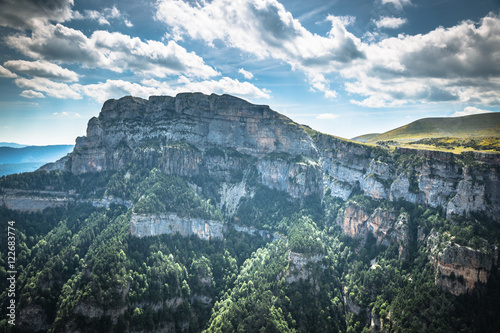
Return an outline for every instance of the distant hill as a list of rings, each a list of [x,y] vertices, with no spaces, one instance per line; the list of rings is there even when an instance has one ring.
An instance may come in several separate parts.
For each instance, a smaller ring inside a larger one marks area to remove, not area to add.
[[[500,135],[500,113],[486,113],[460,117],[432,118],[427,118],[421,119],[387,132],[371,137],[365,141],[369,143],[375,143],[379,141],[413,141],[425,138],[452,137],[461,138],[492,137]]]
[[[48,162],[29,162],[27,163],[3,164],[0,164],[0,177],[6,175],[21,173],[27,172],[31,172],[35,171],[41,167],[43,165],[47,163]]]
[[[19,148],[9,147],[0,147],[0,176],[16,173],[34,171],[46,163],[55,161],[72,151],[74,145],[53,145],[49,146],[31,146]]]
[[[0,147],[4,147],[21,148],[26,147],[26,145],[18,144],[19,143],[5,142],[0,142]]]

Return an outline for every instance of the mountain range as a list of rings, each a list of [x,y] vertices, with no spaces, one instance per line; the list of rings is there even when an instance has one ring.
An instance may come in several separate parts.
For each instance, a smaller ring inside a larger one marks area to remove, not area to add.
[[[98,117],[90,118],[85,137],[79,137],[72,152],[35,172],[1,177],[1,224],[14,220],[17,230],[16,328],[24,331],[77,332],[190,332],[353,332],[454,331],[483,332],[500,330],[500,273],[498,269],[498,246],[500,242],[500,154],[478,150],[454,152],[366,144],[327,135],[301,125],[263,105],[255,105],[229,95],[189,93],[174,96],[154,96],[144,99],[129,96],[105,102]],[[7,235],[2,233],[0,267],[1,306],[6,309],[9,303],[7,272]],[[0,321],[2,331],[13,330],[6,318]]]
[[[24,146],[12,143],[3,143],[8,146],[3,146],[0,142],[0,176],[16,173],[34,171],[43,165],[49,162],[52,162],[71,152],[74,146],[70,145],[33,146]]]

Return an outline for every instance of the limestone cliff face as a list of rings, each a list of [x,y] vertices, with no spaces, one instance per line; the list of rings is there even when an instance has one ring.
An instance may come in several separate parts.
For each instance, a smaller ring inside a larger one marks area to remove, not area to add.
[[[435,266],[436,272],[435,283],[439,286],[455,295],[459,295],[472,292],[477,291],[486,286],[492,267],[497,264],[498,256],[498,248],[487,245],[482,249],[476,249],[447,242],[443,244],[438,234],[434,232],[429,236],[428,243],[428,247],[430,250],[430,257]]]
[[[370,214],[360,205],[352,200],[346,203],[343,213],[339,214],[337,221],[344,233],[353,238],[365,238],[368,234],[372,234],[376,239],[378,244],[382,244],[387,246],[391,244],[400,244],[400,255],[404,255],[405,251],[405,245],[408,241],[408,213],[403,213],[398,216],[394,211],[378,208],[374,212]]]
[[[207,240],[214,239],[222,239],[224,226],[222,222],[205,220],[196,218],[183,218],[174,213],[168,213],[170,214],[149,215],[133,214],[131,219],[130,228],[131,235],[138,237],[153,236],[163,234],[173,234],[178,233],[182,236],[196,235],[201,239]]]
[[[232,186],[241,182],[243,174],[257,169],[257,181],[271,188],[284,191],[295,197],[326,193],[347,200],[354,190],[360,190],[374,199],[403,200],[422,205],[443,209],[449,216],[453,214],[468,215],[475,212],[486,212],[491,219],[500,222],[500,154],[468,153],[457,155],[450,153],[399,148],[394,152],[315,132],[262,105],[254,105],[238,98],[226,95],[206,95],[199,93],[184,93],[175,97],[151,96],[148,100],[130,97],[105,102],[100,114],[89,121],[86,136],[78,138],[73,153],[56,163],[45,166],[47,170],[64,168],[76,174],[118,169],[131,161],[147,166],[159,166],[165,173],[192,176],[208,175]],[[231,211],[235,212],[235,205],[231,204]]]
[[[486,212],[491,219],[500,222],[500,154],[474,153],[468,152],[460,155],[444,152],[399,148],[393,153],[326,135],[317,134],[315,140],[320,156],[320,165],[322,169],[324,187],[330,190],[331,195],[346,200],[354,189],[360,189],[367,195],[375,199],[404,200],[409,202],[442,209],[450,216],[454,214],[469,215],[474,212]]]

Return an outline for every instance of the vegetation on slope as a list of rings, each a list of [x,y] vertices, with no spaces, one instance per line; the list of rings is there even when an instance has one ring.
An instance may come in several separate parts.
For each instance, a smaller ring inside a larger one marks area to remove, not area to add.
[[[457,244],[480,249],[486,239],[490,244],[500,244],[499,229],[482,216],[449,220],[438,211],[403,202],[376,201],[358,193],[350,198],[369,211],[379,208],[408,214],[410,235],[405,255],[401,256],[397,245],[379,246],[374,238],[352,239],[342,233],[337,221],[347,202],[327,196],[323,198],[313,196],[300,200],[254,184],[254,196],[244,200],[234,218],[227,222],[275,231],[281,236],[274,240],[226,228],[223,239],[210,240],[172,235],[137,238],[130,235],[130,219],[133,209],[152,214],[171,210],[208,218],[222,218],[216,207],[217,196],[194,190],[190,179],[161,174],[156,170],[131,167],[113,173],[73,176],[67,174],[40,172],[1,178],[0,186],[34,184],[41,189],[51,186],[56,189],[77,188],[90,196],[94,195],[86,181],[102,192],[131,200],[137,205],[130,209],[113,205],[107,209],[84,205],[53,209],[38,213],[20,213],[1,208],[0,222],[4,227],[9,220],[16,220],[18,278],[17,283],[18,321],[24,309],[41,309],[46,323],[53,333],[76,329],[86,332],[155,331],[160,330],[222,332],[368,332],[372,318],[389,332],[496,331],[500,330],[500,291],[498,266],[494,267],[486,295],[453,296],[434,284],[435,273],[425,244],[418,240],[418,231],[427,234],[434,230],[447,235]],[[0,240],[0,307],[7,307],[6,228],[2,228]],[[13,328],[2,318],[0,330],[9,333]]]

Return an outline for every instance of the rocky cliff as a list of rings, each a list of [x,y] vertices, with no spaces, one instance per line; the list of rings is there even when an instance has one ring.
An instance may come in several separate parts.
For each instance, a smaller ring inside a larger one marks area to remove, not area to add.
[[[466,216],[481,214],[496,222],[500,222],[500,154],[467,152],[459,155],[446,152],[398,148],[393,151],[323,134],[296,123],[266,106],[254,105],[233,96],[195,93],[184,93],[175,97],[152,96],[147,100],[129,96],[105,102],[99,116],[89,120],[86,137],[78,137],[73,152],[56,163],[45,166],[46,170],[62,169],[77,174],[119,169],[131,163],[149,168],[156,167],[168,174],[212,179],[218,188],[218,206],[225,216],[235,215],[242,197],[252,198],[257,184],[288,193],[292,198],[303,198],[310,195],[338,197],[345,201],[354,193],[361,193],[375,200],[404,201],[440,210],[450,217],[456,214]],[[409,215],[379,208],[370,211],[353,201],[348,201],[336,221],[347,235],[364,238],[371,233],[380,245],[398,244],[400,257],[406,256],[410,236],[422,243],[427,235],[408,235]],[[186,236],[194,234],[204,239],[222,238],[222,223],[180,217],[174,214],[165,214],[154,217],[134,215],[131,222],[131,234],[141,236],[178,232]],[[435,282],[455,293],[467,292],[477,284],[487,281],[491,264],[486,263],[479,268],[474,265],[485,260],[474,257],[467,248],[451,247],[433,258],[439,276],[462,276],[465,282],[463,289],[448,284],[445,279],[437,278]]]
[[[131,218],[130,229],[131,235],[141,237],[165,234],[173,234],[178,233],[182,236],[188,236],[195,235],[204,240],[217,239],[222,239],[224,223],[217,221],[204,220],[196,218],[183,218],[174,213],[169,214],[147,215],[134,214]]]
[[[397,214],[391,210],[383,208],[376,208],[371,214],[363,207],[355,201],[348,201],[345,206],[343,211],[337,216],[337,222],[342,229],[344,233],[353,238],[360,238],[364,240],[369,233],[374,236],[378,244],[387,246],[393,244],[399,244],[399,256],[403,256],[407,253],[407,248],[410,236],[408,231],[409,219],[409,215],[406,213]]]
[[[240,194],[244,192],[243,174],[256,170],[259,182],[271,188],[288,192],[293,197],[302,197],[312,194],[327,194],[346,200],[354,190],[360,190],[374,199],[403,200],[444,210],[449,216],[453,214],[468,215],[475,212],[486,212],[490,218],[500,221],[500,154],[466,153],[459,155],[435,151],[424,151],[402,148],[390,151],[319,133],[296,123],[266,106],[254,105],[233,96],[195,93],[184,93],[175,97],[153,96],[146,100],[129,96],[105,102],[99,116],[89,120],[86,137],[78,137],[73,153],[56,163],[45,166],[46,170],[65,169],[76,174],[118,169],[133,161],[146,166],[158,166],[166,173],[187,176],[208,175],[227,185],[219,191],[225,195],[232,188]],[[235,212],[238,202],[226,200],[230,211]]]
[[[475,249],[465,246],[455,244],[450,240],[446,241],[434,231],[429,237],[428,242],[428,246],[431,260],[434,264],[436,271],[435,281],[437,285],[449,291],[455,295],[481,291],[485,288],[493,266],[497,265],[498,257],[498,248],[485,243],[481,249]]]

